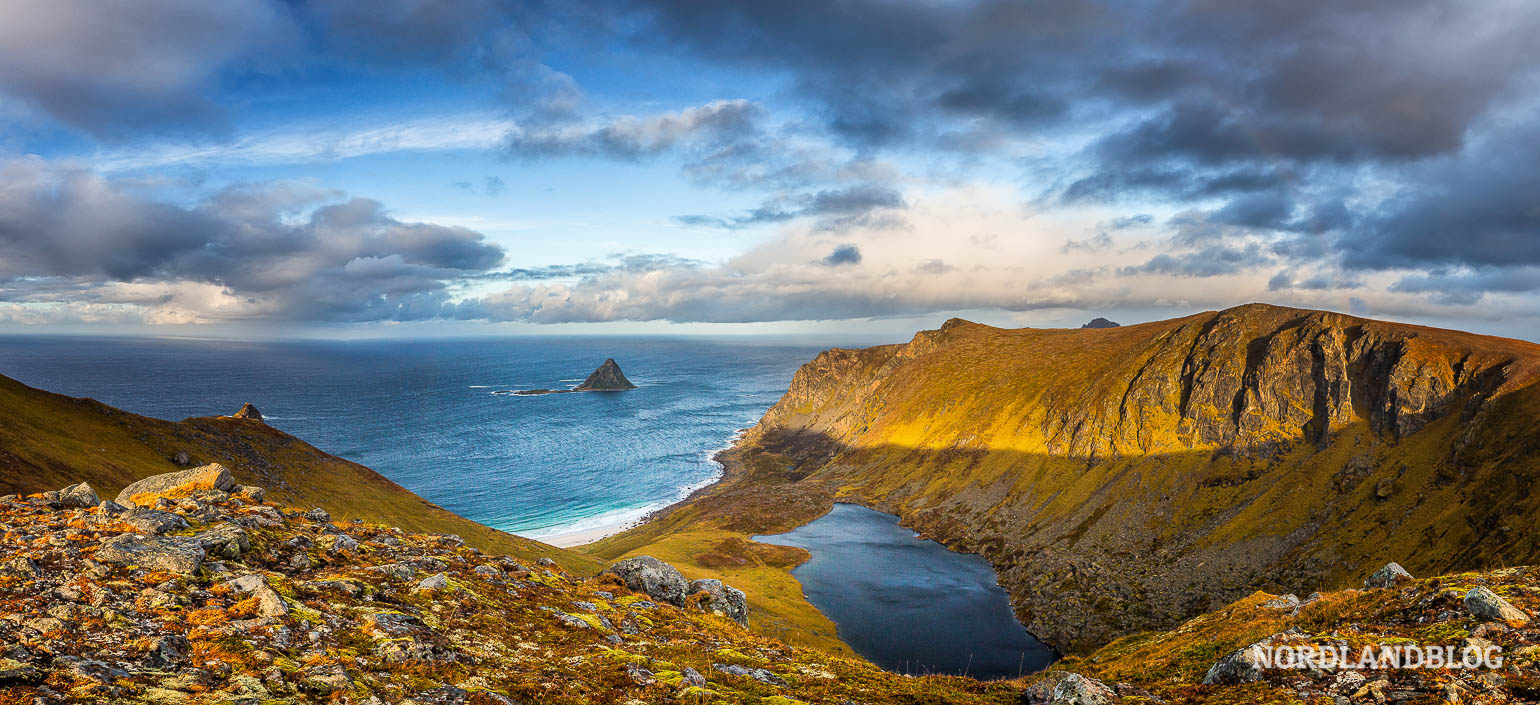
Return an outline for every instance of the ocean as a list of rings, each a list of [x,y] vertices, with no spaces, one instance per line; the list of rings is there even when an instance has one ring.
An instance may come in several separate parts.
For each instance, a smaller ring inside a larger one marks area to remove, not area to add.
[[[256,404],[270,424],[329,452],[366,465],[442,507],[492,527],[536,538],[623,524],[674,502],[717,477],[720,468],[710,457],[761,416],[785,390],[795,370],[833,342],[798,339],[562,337],[481,339],[254,342],[195,339],[0,336],[0,374],[55,393],[90,397],[132,412],[167,419],[234,413],[244,401]],[[626,392],[517,396],[492,394],[497,390],[572,387],[611,356],[638,389]]]

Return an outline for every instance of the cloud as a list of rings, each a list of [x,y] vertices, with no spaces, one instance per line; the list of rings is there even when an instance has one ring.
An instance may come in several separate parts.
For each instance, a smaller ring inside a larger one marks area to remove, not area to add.
[[[0,92],[9,94],[75,128],[101,138],[122,139],[135,134],[189,131],[215,136],[229,128],[226,108],[206,95],[218,84],[221,69],[238,62],[259,62],[269,48],[291,44],[298,36],[297,26],[282,5],[265,0],[234,0],[212,3],[195,0],[157,0],[145,3],[101,3],[88,0],[60,0],[44,3],[4,0],[0,5],[0,66]]]
[[[139,195],[131,186],[108,180],[88,170],[31,158],[11,161],[0,167],[0,285],[0,297],[13,302],[77,302],[136,305],[154,316],[213,320],[255,317],[305,321],[354,321],[435,317],[452,299],[449,289],[465,277],[494,269],[504,260],[504,251],[472,230],[397,220],[379,202],[292,183],[240,184],[222,189],[187,207],[158,202]]]
[[[834,267],[845,265],[849,265],[860,264],[862,257],[859,248],[854,245],[842,245],[835,248],[828,256],[824,257],[821,261],[825,266]]]
[[[502,150],[508,157],[526,159],[568,156],[595,156],[626,160],[635,160],[655,156],[676,148],[707,150],[731,144],[759,130],[759,122],[766,114],[763,108],[747,100],[735,99],[713,101],[700,106],[649,117],[620,116],[592,123],[576,123],[541,126],[522,126],[510,132],[504,139]]]

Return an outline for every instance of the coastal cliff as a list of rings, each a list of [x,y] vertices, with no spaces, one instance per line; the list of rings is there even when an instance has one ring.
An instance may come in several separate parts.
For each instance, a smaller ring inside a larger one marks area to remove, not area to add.
[[[1267,305],[1251,305],[1174,320],[1104,329],[1005,330],[954,319],[901,345],[824,352],[797,372],[785,395],[725,458],[727,479],[646,527],[596,546],[596,555],[643,550],[704,527],[744,533],[781,531],[819,516],[836,498],[898,513],[906,524],[959,550],[980,553],[992,562],[1028,630],[1066,652],[1085,652],[1124,634],[1167,627],[1260,589],[1305,593],[1339,586],[1391,559],[1427,574],[1533,561],[1540,557],[1538,538],[1524,529],[1540,518],[1540,501],[1528,491],[1540,459],[1539,346],[1530,343]]]

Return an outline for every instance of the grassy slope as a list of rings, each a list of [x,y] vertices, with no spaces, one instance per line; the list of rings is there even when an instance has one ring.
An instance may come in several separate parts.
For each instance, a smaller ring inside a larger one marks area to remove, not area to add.
[[[1540,520],[1540,500],[1528,491],[1540,460],[1540,391],[1534,384],[1540,345],[1277,307],[1251,306],[1173,320],[1105,330],[1003,330],[955,320],[904,345],[824,353],[800,371],[790,390],[729,456],[729,477],[657,521],[586,549],[602,558],[667,550],[689,571],[709,572],[698,557],[711,555],[703,530],[737,536],[783,530],[817,517],[836,497],[898,512],[908,523],[960,549],[982,553],[995,564],[1024,621],[1039,635],[1072,652],[1094,648],[1116,636],[1170,625],[1264,587],[1304,592],[1347,584],[1390,559],[1419,572],[1441,572],[1540,560],[1540,538],[1522,529]],[[772,614],[813,626],[780,586],[767,584],[757,597]],[[1332,354],[1347,358],[1333,380]],[[752,594],[760,587],[741,577],[736,584]],[[1318,390],[1351,388],[1339,398]]]
[[[0,493],[33,493],[87,480],[105,498],[139,478],[180,469],[169,460],[179,451],[188,452],[195,463],[219,462],[228,467],[239,482],[266,487],[274,500],[286,504],[323,507],[339,520],[356,518],[400,527],[410,531],[456,534],[481,550],[533,560],[547,555],[577,573],[594,573],[602,565],[592,558],[492,529],[440,508],[364,466],[331,455],[259,421],[221,417],[171,422],[124,412],[89,399],[72,398],[35,389],[0,376]]]

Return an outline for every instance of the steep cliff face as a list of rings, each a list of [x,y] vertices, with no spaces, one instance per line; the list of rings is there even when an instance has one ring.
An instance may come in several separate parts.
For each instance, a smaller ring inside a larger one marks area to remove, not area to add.
[[[1111,330],[1002,330],[954,319],[935,331],[921,331],[909,344],[824,352],[797,372],[785,397],[763,418],[759,432],[788,428],[815,429],[859,446],[874,423],[911,421],[882,414],[895,401],[914,401],[933,409],[902,409],[939,420],[941,415],[1000,413],[1015,409],[1031,420],[1008,433],[1015,440],[1041,444],[1049,455],[1089,459],[1218,448],[1241,453],[1266,455],[1302,442],[1326,444],[1333,433],[1359,422],[1389,440],[1406,436],[1448,413],[1456,401],[1463,420],[1470,422],[1492,396],[1535,381],[1537,347],[1525,343],[1257,304],[1193,317]],[[952,430],[933,423],[924,440],[933,445],[950,434],[954,442],[984,429],[958,422]],[[990,392],[989,386],[1020,393],[1011,397]],[[917,383],[943,394],[912,389]],[[918,399],[894,398],[915,391]]]
[[[1536,384],[1540,345],[1262,304],[1173,320],[1107,329],[1005,330],[954,320],[903,345],[824,352],[798,372],[786,394],[732,453],[728,481],[695,499],[676,524],[772,529],[816,516],[837,498],[899,513],[908,524],[959,549],[982,553],[994,563],[1028,629],[1066,651],[1087,650],[1121,634],[1164,627],[1262,588],[1301,593],[1337,586],[1392,559],[1426,574],[1540,560],[1538,539],[1522,529],[1540,519],[1540,502],[1529,489],[1540,465],[1540,390]]]

